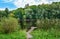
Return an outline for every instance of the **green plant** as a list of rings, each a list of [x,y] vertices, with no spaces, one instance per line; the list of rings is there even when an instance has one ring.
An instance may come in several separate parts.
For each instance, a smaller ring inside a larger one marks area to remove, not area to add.
[[[6,33],[10,33],[14,31],[16,31],[20,28],[19,27],[17,19],[9,17],[10,18],[2,18],[0,24],[0,32]]]
[[[13,32],[9,34],[0,34],[0,39],[26,39],[26,36],[25,31],[16,31],[18,32]]]

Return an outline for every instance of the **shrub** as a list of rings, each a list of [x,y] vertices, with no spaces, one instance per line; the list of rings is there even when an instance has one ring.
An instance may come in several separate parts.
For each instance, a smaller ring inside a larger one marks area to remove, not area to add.
[[[5,18],[1,19],[0,26],[0,32],[7,33],[12,33],[10,32],[16,31],[20,28],[19,27],[17,19],[9,17],[10,18]]]
[[[58,29],[60,28],[60,19],[43,19],[41,20],[37,20],[36,24],[38,28],[39,28],[42,29],[40,28],[45,29],[49,29],[53,28]]]

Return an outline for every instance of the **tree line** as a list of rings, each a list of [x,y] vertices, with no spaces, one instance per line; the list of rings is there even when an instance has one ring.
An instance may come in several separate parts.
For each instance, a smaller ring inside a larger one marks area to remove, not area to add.
[[[39,19],[39,21],[43,20],[41,21],[45,20],[45,22],[47,18],[47,20],[56,19],[60,19],[60,2],[53,2],[52,4],[48,4],[36,5],[29,6],[29,4],[26,4],[25,8],[19,8],[15,10],[9,11],[9,9],[7,8],[3,11],[0,10],[0,18],[6,17],[9,18],[7,17],[12,17],[18,19],[18,21],[22,29],[33,26],[37,26],[37,24],[36,24]]]

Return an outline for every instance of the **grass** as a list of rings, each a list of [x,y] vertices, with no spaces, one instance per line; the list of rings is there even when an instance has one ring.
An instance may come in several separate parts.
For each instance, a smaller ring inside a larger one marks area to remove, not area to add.
[[[32,33],[33,37],[32,39],[60,39],[60,31],[54,30],[56,29],[52,29],[50,30],[45,31],[43,30],[36,30]]]
[[[33,35],[33,38],[31,39],[60,39],[60,31],[55,29],[47,30],[48,31],[42,30],[36,29],[38,30],[34,30],[31,34]],[[26,39],[26,31],[24,30],[19,30],[21,31],[10,33],[12,34],[0,34],[0,39]]]
[[[0,39],[26,39],[25,35],[25,31],[17,31],[19,32],[14,32],[10,34],[0,34]]]

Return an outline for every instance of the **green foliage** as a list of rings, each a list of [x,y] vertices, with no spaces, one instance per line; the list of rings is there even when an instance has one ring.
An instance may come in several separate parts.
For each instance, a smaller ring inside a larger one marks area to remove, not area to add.
[[[2,18],[0,22],[0,32],[6,33],[10,33],[14,31],[16,31],[20,28],[19,27],[17,19],[9,17],[10,18]]]
[[[41,30],[37,29],[39,30],[36,30],[31,33],[33,36],[33,38],[31,39],[60,39],[60,31],[54,29],[46,30],[48,31]]]
[[[54,29],[48,30],[47,31],[36,29],[38,30],[35,30],[30,34],[34,37],[31,39],[60,39],[60,31]],[[10,33],[12,34],[0,34],[0,39],[26,39],[26,32],[22,30],[21,31]]]
[[[43,19],[41,20],[37,20],[36,24],[39,29],[42,29],[47,30],[52,28],[57,29],[59,29],[60,27],[60,19]]]
[[[19,8],[14,11],[12,11],[14,14],[15,15],[15,18],[19,18],[19,23],[20,23],[21,27],[25,27],[24,24],[28,24],[31,23],[33,26],[44,27],[46,29],[46,27],[49,28],[53,27],[53,25],[55,25],[55,23],[52,24],[51,22],[53,18],[54,21],[55,19],[60,19],[60,5],[59,6],[60,2],[56,2],[56,3],[55,2],[51,4],[42,4],[42,5],[38,5],[37,7],[36,5],[28,6],[24,8]],[[39,20],[41,22],[40,24],[36,24],[37,20]],[[29,19],[30,22],[29,23],[26,22],[27,21],[27,17]],[[25,18],[23,17],[24,15],[27,16]],[[29,26],[27,26],[28,28]],[[46,19],[47,18],[47,19]],[[22,21],[21,20],[22,20]],[[24,21],[25,20],[25,21]],[[21,22],[20,21],[21,21]],[[44,22],[44,23],[43,22]]]
[[[0,34],[0,39],[26,39],[26,35],[25,31],[16,31],[18,32],[13,32],[9,34]]]
[[[15,10],[9,11],[7,7],[4,11],[0,11],[0,18],[3,17],[7,17],[5,16],[9,17],[9,16],[19,19],[18,23],[19,22],[21,26],[21,28],[25,28],[27,24],[29,24],[30,23],[34,26],[42,27],[40,26],[45,27],[47,26],[48,27],[54,27],[51,25],[55,25],[56,24],[52,24],[49,22],[53,20],[50,19],[56,20],[54,19],[60,19],[60,2],[53,2],[52,4],[48,4],[36,5],[38,6],[35,5],[29,6],[29,4],[26,5],[25,8],[19,8]],[[37,22],[38,19],[41,23],[40,24],[36,24]],[[27,19],[29,19],[29,23],[27,21],[26,23]],[[27,27],[29,27],[28,25]],[[42,19],[43,19],[43,20],[42,21]],[[49,19],[49,20],[48,21],[48,19]],[[43,22],[44,22],[44,23],[43,24]],[[58,23],[58,25],[59,25],[59,24]],[[39,26],[38,26],[38,25],[39,25]]]
[[[5,15],[7,14],[3,11],[0,11],[0,18],[7,16]]]
[[[8,17],[9,12],[8,8],[5,9],[6,17]]]
[[[19,8],[15,10],[9,11],[7,7],[4,11],[0,11],[0,33],[6,33],[4,34],[0,34],[0,39],[26,39],[26,32],[22,30],[23,31],[18,31],[21,26],[21,29],[24,29],[31,26],[35,26],[40,30],[36,30],[31,33],[33,36],[33,38],[31,39],[60,39],[60,30],[59,32],[60,28],[60,2],[53,2],[52,4],[48,4],[36,5],[38,6],[35,5],[29,6],[29,4],[26,5],[25,8]],[[19,25],[20,23],[20,27]],[[5,17],[6,17],[6,18],[5,19]],[[17,21],[17,19],[18,19],[18,20]],[[16,31],[18,32],[15,32]]]

